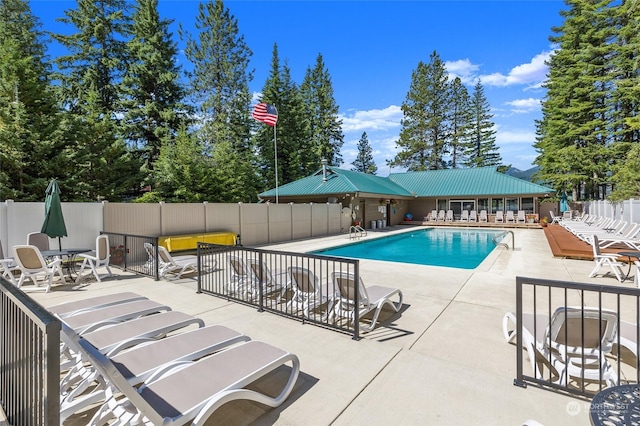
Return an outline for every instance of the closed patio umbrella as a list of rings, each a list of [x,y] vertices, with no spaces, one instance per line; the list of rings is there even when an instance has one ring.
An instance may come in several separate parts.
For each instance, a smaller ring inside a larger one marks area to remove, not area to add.
[[[560,212],[562,213],[570,210],[568,203],[566,191],[563,191],[560,202]]]
[[[54,178],[49,184],[46,190],[45,207],[45,219],[40,232],[47,234],[51,238],[58,238],[59,248],[61,251],[61,237],[67,236],[67,232],[61,206],[60,195],[60,190],[57,182]]]

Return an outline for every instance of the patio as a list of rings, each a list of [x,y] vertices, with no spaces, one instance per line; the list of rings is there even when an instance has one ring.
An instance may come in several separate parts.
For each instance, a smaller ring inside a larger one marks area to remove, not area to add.
[[[404,307],[397,316],[381,315],[383,324],[357,342],[339,333],[266,313],[259,313],[253,308],[194,292],[197,284],[192,277],[173,281],[157,281],[121,272],[117,278],[83,285],[76,289],[71,286],[54,286],[51,293],[29,293],[45,307],[83,297],[123,291],[132,291],[169,305],[174,309],[200,317],[208,324],[222,324],[296,354],[301,361],[301,374],[293,393],[281,407],[273,409],[247,402],[231,402],[215,413],[208,423],[239,424],[325,425],[370,424],[521,424],[531,418],[543,424],[588,424],[589,402],[532,387],[524,389],[514,386],[516,349],[502,338],[501,321],[504,313],[515,309],[515,276],[524,276],[612,285],[619,285],[614,276],[586,278],[593,266],[589,261],[554,258],[542,229],[515,229],[515,250],[496,249],[475,271],[364,260],[360,262],[360,273],[367,285],[377,284],[398,287],[404,292]],[[269,245],[270,249],[304,252],[346,242],[348,235],[342,235]],[[277,373],[254,385],[263,388],[280,385],[284,376]],[[368,238],[407,230],[406,226],[396,226],[380,232],[369,232]],[[88,414],[75,416],[65,424],[86,424]],[[628,280],[623,286],[632,286]]]

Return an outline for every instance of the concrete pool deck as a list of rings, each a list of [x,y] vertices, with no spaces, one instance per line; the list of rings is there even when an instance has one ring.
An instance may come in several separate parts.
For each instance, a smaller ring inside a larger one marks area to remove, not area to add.
[[[222,324],[296,354],[301,361],[301,373],[294,391],[282,406],[274,409],[250,402],[238,401],[227,404],[212,416],[207,424],[350,425],[455,425],[460,424],[519,425],[532,418],[545,425],[588,425],[589,402],[532,387],[524,389],[514,386],[516,347],[504,341],[500,324],[506,311],[515,311],[515,276],[521,276],[612,285],[619,285],[613,276],[586,278],[594,265],[590,261],[554,258],[541,229],[514,229],[515,249],[498,248],[476,269],[468,270],[367,260],[360,261],[360,273],[367,285],[377,284],[401,288],[404,295],[404,307],[398,315],[381,314],[382,324],[358,341],[340,333],[281,317],[214,297],[195,293],[196,283],[193,277],[172,281],[158,281],[121,272],[117,278],[78,286],[53,286],[51,293],[28,293],[45,307],[90,296],[125,291],[133,291],[203,319],[208,324]],[[264,246],[276,250],[306,252],[348,242],[348,235],[335,236]],[[284,385],[284,374],[277,373],[254,385],[266,389]],[[368,238],[410,230],[405,225],[368,233]],[[90,412],[72,417],[66,424],[85,424]],[[622,286],[633,286],[627,280]]]

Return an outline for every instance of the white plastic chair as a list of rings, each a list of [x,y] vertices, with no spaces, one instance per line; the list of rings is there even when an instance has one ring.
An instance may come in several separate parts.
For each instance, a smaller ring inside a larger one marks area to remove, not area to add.
[[[306,268],[300,267],[288,267],[287,271],[289,275],[294,293],[290,301],[287,302],[287,308],[303,311],[303,315],[308,318],[311,310],[320,306],[329,300],[329,291],[326,283],[321,284],[318,278],[313,272]]]
[[[84,259],[80,270],[78,274],[77,281],[79,281],[82,277],[82,273],[85,268],[90,268],[93,274],[96,278],[98,282],[101,282],[101,278],[97,270],[97,269],[102,267],[106,268],[109,277],[113,276],[112,272],[109,266],[110,257],[108,235],[101,235],[96,238],[96,248],[95,252],[88,254],[79,254],[79,257]]]
[[[608,265],[611,269],[619,282],[622,282],[624,274],[623,269],[625,264],[617,260],[619,255],[611,253],[612,254],[601,253],[599,243],[598,236],[594,234],[590,240],[593,250],[593,257],[596,264],[589,276],[590,278],[596,275],[602,266]]]
[[[32,232],[27,235],[27,245],[31,245],[36,246],[39,250],[43,251],[50,250],[49,237],[45,233],[37,232]]]
[[[17,287],[20,288],[26,279],[30,279],[36,287],[40,287],[41,283],[37,277],[42,276],[48,281],[44,291],[49,292],[53,281],[54,276],[57,272],[64,283],[65,279],[61,266],[61,259],[57,258],[47,264],[40,251],[36,246],[30,245],[19,245],[13,246],[14,258],[21,273],[20,277],[18,281]]]
[[[501,210],[497,210],[499,211],[496,211],[494,222],[497,223],[504,223],[504,212]]]
[[[0,270],[2,277],[6,278],[10,282],[15,285],[14,271],[20,270],[19,269],[13,258],[5,258],[4,255],[1,240],[0,243]]]
[[[513,223],[515,222],[514,213],[513,211],[509,210],[506,213],[506,222],[509,223]]]

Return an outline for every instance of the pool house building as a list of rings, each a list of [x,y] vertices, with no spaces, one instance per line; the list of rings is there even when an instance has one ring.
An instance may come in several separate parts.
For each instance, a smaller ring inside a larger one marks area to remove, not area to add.
[[[404,221],[423,222],[433,210],[453,210],[454,221],[460,218],[464,210],[477,212],[486,211],[489,223],[493,222],[497,211],[523,211],[536,220],[551,211],[556,204],[550,204],[543,208],[540,202],[556,192],[550,188],[498,172],[496,167],[433,170],[418,172],[392,173],[387,178],[328,166],[324,167],[312,175],[259,194],[260,199],[264,202],[294,203],[341,203],[344,215],[350,215],[353,221],[362,224],[367,228],[373,227],[373,223],[395,225]]]

